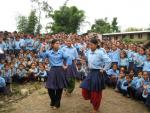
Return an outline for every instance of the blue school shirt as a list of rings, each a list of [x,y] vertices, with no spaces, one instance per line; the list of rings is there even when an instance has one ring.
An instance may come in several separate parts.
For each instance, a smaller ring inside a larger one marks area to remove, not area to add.
[[[122,82],[121,89],[127,91],[128,85],[129,84],[126,79]]]
[[[113,62],[117,62],[119,66],[120,62],[120,52],[117,48],[117,50],[113,51],[110,52],[110,57],[112,61]]]
[[[7,86],[6,85],[5,79],[4,78],[0,76],[0,88]]]
[[[136,66],[139,67],[143,67],[143,65],[146,60],[146,55],[141,55],[139,54],[137,55],[138,59],[137,57],[138,61],[136,62]]]
[[[33,39],[29,38],[28,37],[25,41],[26,50],[33,50],[33,41],[34,43]]]
[[[120,66],[127,66],[128,68],[129,63],[128,58],[123,58],[125,59],[120,59]]]
[[[45,70],[43,71],[40,70],[38,74],[37,75],[41,77],[46,77],[47,76],[47,72]]]
[[[88,66],[90,69],[101,69],[108,70],[110,68],[111,64],[111,60],[108,56],[107,54],[102,51],[98,49],[97,49],[93,52],[90,50],[87,55],[86,58],[87,56]]]
[[[129,62],[133,62],[133,57],[134,51],[130,50],[128,50],[127,54],[129,61]]]
[[[51,66],[63,66],[63,61],[67,59],[68,57],[68,56],[64,54],[66,53],[64,53],[60,50],[59,49],[56,53],[54,50],[50,50],[44,53],[49,60]],[[41,54],[41,53],[40,52],[40,54]]]
[[[131,82],[131,86],[136,89],[136,85],[138,81],[138,79],[141,79],[137,77],[133,77],[133,80]]]
[[[11,40],[11,38],[8,43],[8,48],[9,50],[13,50],[15,47],[15,40]]]
[[[71,47],[66,46],[62,48],[62,50],[67,56],[68,54],[68,58],[66,59],[67,61],[65,62],[69,65],[71,65],[73,62],[72,61],[77,59],[78,57],[78,53],[76,49],[77,48]]]
[[[109,69],[107,72],[108,77],[109,76],[113,76],[111,75],[118,77],[119,75],[119,70],[117,70]]]
[[[21,48],[21,41],[19,40],[17,41],[15,41],[15,49],[20,50]]]
[[[144,62],[143,71],[145,71],[150,72],[150,61],[146,61]]]
[[[7,50],[7,47],[5,42],[1,42],[0,44],[0,48],[3,50]]]
[[[136,89],[140,88],[143,84],[144,79],[143,78],[143,77],[137,80],[136,88],[135,86]]]

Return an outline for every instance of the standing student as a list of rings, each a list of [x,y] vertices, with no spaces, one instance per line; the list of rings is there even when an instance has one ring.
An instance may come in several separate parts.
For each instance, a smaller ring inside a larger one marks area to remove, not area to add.
[[[72,45],[71,39],[67,39],[66,45],[68,45],[64,47],[63,46],[62,51],[69,56],[66,61],[66,63],[68,66],[67,71],[66,69],[66,74],[68,81],[68,85],[66,90],[67,94],[69,94],[70,95],[73,91],[75,87],[75,79],[77,75],[77,71],[75,63],[76,63],[76,59],[78,58],[78,53],[76,49],[76,47],[75,49]]]
[[[92,105],[93,105],[93,113],[96,113],[98,110],[100,106],[102,95],[102,90],[105,89],[105,85],[104,72],[109,68],[111,64],[111,60],[110,59],[107,55],[107,54],[102,51],[98,49],[98,40],[94,38],[90,40],[90,47],[91,49],[88,53],[86,57],[88,62],[89,72],[87,76],[83,81],[80,86],[82,89],[82,96],[83,96],[85,100],[90,100]]]
[[[48,51],[45,53],[49,60],[50,65],[51,63],[51,68],[49,72],[48,73],[48,78],[46,84],[46,88],[48,89],[48,93],[50,97],[51,101],[51,102],[50,106],[54,109],[56,109],[60,107],[61,98],[63,90],[63,88],[66,88],[67,86],[67,80],[65,76],[65,72],[64,70],[68,67],[64,65],[64,62],[67,57],[59,48],[59,41],[57,39],[53,39],[51,43],[52,49]],[[39,50],[42,51],[42,50],[43,49]]]

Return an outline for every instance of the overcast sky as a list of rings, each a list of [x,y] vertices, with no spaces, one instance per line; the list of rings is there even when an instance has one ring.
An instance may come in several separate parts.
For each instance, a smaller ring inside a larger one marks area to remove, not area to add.
[[[110,21],[111,21],[113,17],[117,17],[118,19],[118,23],[122,30],[123,30],[128,27],[132,27],[145,28],[149,27],[150,21],[150,0],[70,0],[67,5],[70,6],[76,5],[78,8],[85,11],[86,19],[86,21],[90,22],[92,24],[94,23],[95,19],[108,17]],[[0,3],[0,30],[5,30],[12,31],[16,30],[16,19],[17,15],[23,15],[27,16],[30,12],[31,8],[31,4],[30,0],[1,0]],[[48,0],[48,1],[54,9],[58,9],[63,4],[65,0]],[[86,27],[82,27],[82,31],[84,32],[91,27],[88,24],[84,26]],[[43,18],[42,23],[44,26],[47,22]]]

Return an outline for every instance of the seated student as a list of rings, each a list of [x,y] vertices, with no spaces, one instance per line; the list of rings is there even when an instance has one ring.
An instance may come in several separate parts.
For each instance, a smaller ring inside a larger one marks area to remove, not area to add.
[[[0,76],[0,93],[4,93],[3,94],[5,93],[6,85],[5,79],[1,76],[1,73]]]
[[[141,78],[143,73],[141,72],[143,71],[139,71],[138,74],[138,76],[134,76],[131,82],[131,84],[128,88],[127,91],[128,89],[128,93],[130,97],[135,98],[136,96],[136,92],[139,87],[140,87],[139,84],[140,83],[142,79]],[[130,71],[130,75],[131,74],[134,72]]]
[[[39,72],[37,73],[38,81],[40,81],[41,82],[43,78],[44,82],[46,82],[47,78],[47,73],[45,69],[45,66],[44,65],[40,65],[39,68]]]
[[[143,71],[144,71],[148,72],[149,76],[150,79],[150,55],[147,55],[147,59],[144,63],[143,67]]]
[[[144,93],[145,96],[146,94],[146,100],[145,104],[150,110],[150,85],[148,85],[146,89],[143,93]]]
[[[142,94],[144,90],[144,86],[145,88],[148,84],[149,85],[150,82],[149,77],[147,72],[143,72],[143,76],[142,79],[139,84],[141,84],[138,86],[141,86],[137,89],[136,94],[136,98],[140,100],[143,100],[142,95]]]
[[[49,60],[47,59],[45,59],[45,68],[47,72],[50,71],[51,65],[50,67]]]
[[[120,72],[117,82],[117,85],[115,91],[117,91],[121,92],[121,88],[122,84],[125,79],[125,73],[124,72]]]
[[[79,61],[78,60],[76,64],[77,68],[77,79],[81,80],[81,81],[85,79],[86,78],[85,71],[84,67],[83,67],[81,62]]]
[[[150,93],[150,81],[148,85],[144,85],[143,89],[144,87],[144,89],[142,93],[142,96],[144,103],[147,101],[148,96]]]
[[[29,70],[29,79],[30,81],[34,81],[37,80],[37,76],[38,70],[34,62],[33,64],[32,62],[31,67]]]
[[[27,75],[27,71],[25,70],[25,66],[22,64],[20,64],[19,67],[16,72],[16,75],[14,75],[14,79],[16,79],[17,83],[21,83],[21,84],[27,81],[28,79]]]
[[[6,92],[9,93],[11,92],[10,85],[12,81],[12,75],[11,71],[10,66],[9,64],[5,64],[4,69],[3,71],[2,69],[2,76],[5,80],[7,89]]]
[[[123,80],[121,87],[121,93],[124,95],[122,96],[126,96],[128,93],[128,91],[127,90],[131,83],[132,78],[128,75],[125,76],[125,80]]]
[[[107,79],[106,81],[108,85],[114,87],[112,88],[116,88],[116,86],[119,74],[119,70],[116,68],[118,68],[117,64],[113,64],[113,66],[111,70],[110,68],[107,72],[107,76],[108,74]]]

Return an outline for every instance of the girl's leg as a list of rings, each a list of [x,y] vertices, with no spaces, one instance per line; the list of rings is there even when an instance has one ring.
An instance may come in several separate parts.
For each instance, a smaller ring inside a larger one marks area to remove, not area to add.
[[[51,89],[48,89],[48,93],[51,100],[51,102],[50,106],[53,107],[55,104],[55,100],[56,102],[55,97],[55,90]]]
[[[63,89],[58,89],[57,91],[56,89],[55,102],[55,107],[59,108],[60,107],[60,103],[62,95]]]
[[[91,102],[93,106],[93,108],[95,112],[98,111],[99,108],[101,103],[102,95],[102,91],[97,91],[99,92],[91,92]]]
[[[85,89],[82,89],[82,96],[83,96],[85,100],[89,100],[91,97],[91,95],[89,91]]]

